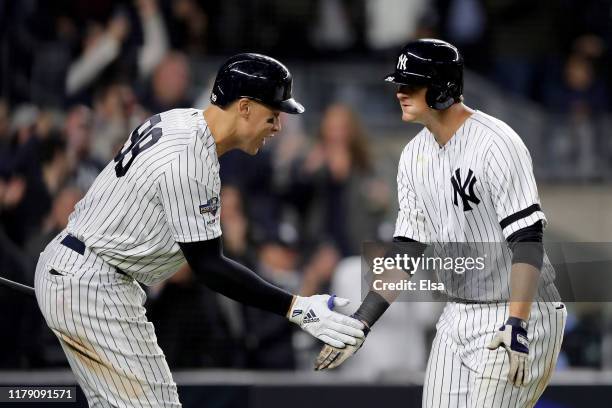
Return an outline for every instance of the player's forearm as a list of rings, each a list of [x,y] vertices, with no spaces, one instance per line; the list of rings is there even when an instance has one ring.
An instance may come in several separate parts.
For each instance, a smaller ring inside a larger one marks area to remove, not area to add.
[[[219,266],[215,279],[219,292],[242,303],[275,313],[282,316],[286,316],[294,300],[294,295],[264,280],[253,271],[243,265],[223,256],[222,259],[223,264]],[[207,279],[210,285],[211,279]],[[205,272],[210,275],[209,271]]]
[[[399,284],[407,279],[409,280],[412,276],[409,271],[405,271],[401,269],[389,269],[384,271],[384,273],[377,275],[375,279],[381,283],[377,286],[383,288],[383,289],[377,290],[371,287],[370,291],[375,292],[388,302],[389,304],[394,302],[402,292],[399,290],[383,290],[386,288],[394,288],[399,287]]]
[[[525,263],[516,263],[512,265],[510,284],[511,290],[511,300],[509,304],[509,316],[513,317],[517,317],[523,320],[528,320],[532,303],[536,293],[537,289],[540,272],[537,268],[532,265]]]
[[[359,309],[355,312],[354,316],[370,327],[383,315],[386,310],[399,296],[401,292],[396,290],[377,290],[372,288],[366,296]],[[393,243],[385,255],[388,258],[392,258],[397,254],[406,254],[412,257],[420,257],[426,249],[426,245],[405,237],[394,237]],[[412,276],[411,271],[397,268],[386,269],[382,274],[377,275],[376,279],[384,283],[379,287],[386,288],[397,287],[398,283]]]
[[[524,320],[528,320],[532,302],[536,296],[540,275],[540,271],[543,264],[544,253],[542,241],[543,235],[543,226],[542,222],[538,222],[533,225],[522,229],[511,235],[508,239],[510,247],[513,253],[510,281],[510,287],[511,291],[510,296],[509,315],[512,317],[517,317]]]
[[[179,244],[197,279],[211,289],[226,296],[244,304],[262,309],[285,317],[293,301],[293,295],[267,282],[248,268],[224,256],[219,237],[218,239],[203,242]]]

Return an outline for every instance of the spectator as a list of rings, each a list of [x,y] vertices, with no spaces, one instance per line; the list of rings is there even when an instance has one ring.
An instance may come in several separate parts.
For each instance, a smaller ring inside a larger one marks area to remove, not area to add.
[[[169,31],[173,48],[178,49],[191,54],[202,54],[207,52],[209,36],[208,34],[209,24],[209,19],[207,11],[203,7],[202,2],[195,0],[177,0],[171,2],[167,11],[169,19]]]
[[[134,128],[146,120],[147,114],[137,101],[133,89],[122,83],[113,83],[106,86],[100,87],[93,97],[93,108],[91,158],[102,163],[106,163],[113,159],[130,136]]]
[[[602,174],[602,167],[605,164],[599,161],[608,157],[609,151],[607,137],[598,136],[605,133],[603,119],[604,114],[609,108],[609,102],[604,83],[601,79],[596,76],[596,71],[590,58],[579,51],[574,51],[567,59],[561,80],[545,95],[545,102],[551,109],[551,125],[553,137],[545,139],[548,146],[546,151],[550,153],[549,163],[552,171],[574,179],[589,180]]]
[[[163,283],[157,295],[151,298],[147,306],[149,318],[156,328],[158,344],[164,351],[170,368],[195,368],[236,367],[242,362],[240,346],[236,344],[229,327],[227,319],[219,303],[219,299],[215,292],[196,282],[192,272],[188,265],[184,264],[169,280]]]
[[[296,161],[294,172],[294,183],[292,189],[292,200],[299,209],[304,223],[304,231],[312,240],[330,239],[339,249],[343,256],[359,253],[362,240],[376,239],[376,232],[389,203],[390,191],[387,185],[376,177],[371,161],[365,133],[353,111],[345,105],[336,104],[330,106],[325,110],[316,142],[312,148],[302,160]]]
[[[222,210],[221,213],[221,223],[223,227],[223,233],[224,251],[230,259],[234,259],[243,264],[250,265],[253,263],[249,251],[248,232],[249,234],[249,221],[244,212],[241,193],[238,188],[230,184],[222,186],[221,195]]]
[[[597,77],[594,65],[591,59],[575,51],[567,58],[561,80],[557,82],[557,85],[545,99],[546,105],[551,108],[554,112],[570,116],[578,120],[607,112],[609,108],[609,102],[603,81]]]
[[[64,134],[67,141],[67,151],[72,171],[72,183],[79,187],[83,191],[87,191],[103,167],[103,164],[92,158],[90,153],[92,140],[91,130],[92,122],[92,112],[88,107],[80,105],[72,108],[68,111],[64,124]]]
[[[74,96],[91,87],[92,83],[101,77],[104,71],[123,54],[127,54],[130,60],[134,59],[138,69],[138,76],[142,79],[146,79],[160,62],[168,50],[169,43],[163,19],[157,6],[156,0],[137,0],[136,4],[143,36],[142,45],[135,50],[131,49],[125,50],[124,48],[128,42],[129,36],[133,28],[129,18],[128,10],[119,8],[109,21],[106,28],[98,23],[90,23],[84,40],[82,53],[69,67],[66,80],[66,91],[68,96]]]
[[[293,342],[293,327],[286,322],[286,318],[268,313],[251,307],[245,307],[245,328],[247,351],[247,367],[253,369],[265,369],[292,370],[296,368],[295,352]],[[256,272],[268,282],[294,293],[299,291],[300,283],[300,274],[298,270],[299,256],[297,244],[297,231],[285,223],[271,230],[265,231],[258,246]]]
[[[273,146],[267,145],[255,156],[246,160],[241,159],[246,153],[235,151],[223,155],[220,160],[222,170],[220,175],[223,183],[231,184],[240,190],[245,215],[257,228],[266,231],[273,230],[280,222],[285,204],[276,188],[273,168],[274,164],[273,159],[274,154]]]
[[[123,15],[116,15],[109,23],[105,30],[99,23],[90,23],[87,28],[87,33],[83,40],[83,49],[82,53],[69,67],[66,79],[66,92],[69,97],[82,91],[93,83],[111,63],[119,57],[122,45],[129,33],[130,26],[128,18]]]
[[[146,89],[145,93],[141,99],[144,107],[150,112],[161,112],[175,108],[184,108],[191,107],[191,100],[188,92],[190,88],[191,77],[189,63],[185,55],[179,52],[172,52],[165,56],[155,70],[152,77],[150,88]]]
[[[41,142],[33,156],[35,162],[31,164],[23,175],[25,180],[25,190],[21,199],[14,207],[5,211],[2,215],[2,221],[9,236],[17,245],[22,246],[30,235],[39,229],[44,218],[50,210],[53,198],[62,187],[70,173],[70,166],[65,142],[57,136],[53,136]]]
[[[321,245],[307,262],[304,258],[304,247],[294,226],[289,223],[284,222],[270,228],[271,223],[267,224],[266,230],[259,229],[257,239],[257,260],[254,270],[266,280],[289,291],[299,292],[303,297],[327,291],[332,273],[339,259],[338,253],[332,245]],[[304,367],[304,360],[312,358],[312,352],[315,342],[295,331],[286,324],[286,319],[249,307],[245,307],[245,339],[247,350],[247,367],[254,369],[292,370]],[[311,360],[306,365],[310,369]]]
[[[334,271],[340,259],[340,255],[334,246],[328,243],[322,243],[314,252],[309,261],[304,267],[300,294],[303,296],[310,296],[317,293],[325,292],[329,292],[329,288]]]

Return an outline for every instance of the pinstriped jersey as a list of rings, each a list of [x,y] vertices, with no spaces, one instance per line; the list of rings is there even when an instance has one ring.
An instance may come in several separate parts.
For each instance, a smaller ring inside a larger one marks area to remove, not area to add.
[[[76,206],[70,217],[67,231],[82,240],[86,246],[111,265],[122,270],[144,284],[155,284],[169,277],[185,259],[177,242],[191,242],[208,240],[221,236],[220,219],[220,190],[219,167],[215,143],[200,109],[173,109],[153,116],[133,131],[120,152],[103,170],[85,196]]]
[[[462,125],[445,145],[441,147],[426,127],[414,139],[410,141],[402,152],[397,175],[399,208],[394,236],[407,237],[423,243],[503,243],[512,233],[541,221],[546,225],[546,219],[541,207],[529,152],[519,136],[505,123],[479,111],[475,111]],[[509,278],[512,254],[506,245],[482,245],[479,250],[488,252],[487,267],[474,282],[474,276],[458,280],[456,276],[438,276],[443,281],[455,280],[446,287],[454,297],[482,300],[497,300],[509,295]],[[547,281],[555,274],[546,256],[544,268]],[[465,253],[465,247],[455,252]]]

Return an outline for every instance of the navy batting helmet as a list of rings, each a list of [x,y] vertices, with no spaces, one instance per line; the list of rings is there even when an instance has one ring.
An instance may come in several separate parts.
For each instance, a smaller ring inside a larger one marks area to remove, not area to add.
[[[288,69],[281,63],[275,59],[264,55],[252,53],[241,53],[233,56],[226,61],[219,70],[213,87],[210,99],[213,104],[224,107],[237,99],[244,97],[256,100],[274,109],[293,114],[303,113],[305,109],[301,104],[293,99],[291,94],[292,82],[292,77]]]
[[[403,47],[397,58],[395,72],[386,76],[385,81],[401,85],[424,86],[428,88],[426,95],[426,101],[429,107],[438,110],[443,110],[462,100],[463,86],[463,59],[457,48],[446,42],[435,39],[421,39],[409,43]]]

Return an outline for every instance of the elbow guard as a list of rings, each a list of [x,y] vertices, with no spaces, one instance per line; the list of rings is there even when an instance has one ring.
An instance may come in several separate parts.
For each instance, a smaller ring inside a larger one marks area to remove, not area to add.
[[[389,258],[393,258],[397,255],[404,256],[402,255],[407,255],[412,258],[418,258],[423,254],[427,247],[427,245],[413,239],[400,236],[393,237],[393,242],[390,246],[388,251],[386,252],[385,257]],[[414,273],[414,271],[404,270],[408,274]]]

